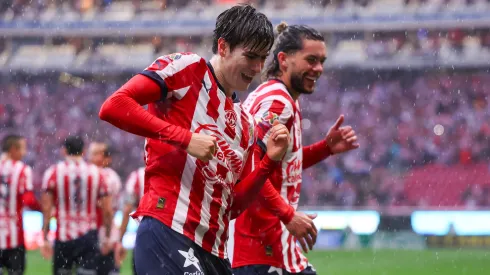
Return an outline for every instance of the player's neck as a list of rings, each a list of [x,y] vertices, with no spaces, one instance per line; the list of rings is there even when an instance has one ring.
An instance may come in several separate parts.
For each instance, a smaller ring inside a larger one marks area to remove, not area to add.
[[[0,156],[0,160],[8,160],[12,161],[16,162],[14,161],[20,161],[14,158],[8,153],[4,153]]]
[[[66,160],[75,161],[77,162],[83,160],[83,157],[80,155],[69,155],[65,156],[65,158]]]
[[[233,93],[233,92],[229,86],[225,81],[225,79],[223,75],[223,71],[220,65],[220,63],[218,58],[215,54],[215,56],[213,56],[209,62],[213,68],[215,76],[216,76],[217,80],[219,83],[224,89],[224,91],[227,97],[232,97]]]
[[[290,77],[285,77],[284,75],[280,77],[277,78],[283,82],[287,89],[294,101],[295,101],[299,98],[300,94],[300,93],[291,88]]]

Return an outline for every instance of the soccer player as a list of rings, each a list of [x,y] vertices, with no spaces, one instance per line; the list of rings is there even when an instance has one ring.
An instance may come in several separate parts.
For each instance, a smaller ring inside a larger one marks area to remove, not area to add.
[[[264,158],[255,166],[252,152],[255,148],[254,121],[250,114],[243,110],[234,92],[246,90],[256,74],[260,73],[274,39],[272,24],[267,17],[248,5],[237,5],[223,12],[217,17],[213,46],[214,55],[209,62],[194,53],[177,53],[160,57],[151,66],[125,84],[104,103],[99,114],[101,118],[124,130],[146,137],[145,151],[146,155],[145,188],[143,197],[133,216],[141,219],[136,238],[135,257],[137,274],[232,274],[226,251],[229,221],[239,215],[259,193],[272,170],[278,165],[289,143],[287,131],[284,126],[274,121]],[[140,105],[149,105],[147,111]]]
[[[27,150],[26,140],[22,136],[16,135],[7,135],[2,142],[2,157],[0,160],[0,275],[4,266],[7,270],[9,275],[23,274],[25,269],[25,261],[26,255],[25,251],[23,225],[22,212],[23,206],[27,206],[33,210],[40,211],[40,206],[35,197],[33,190],[32,168],[21,161],[25,155]]]
[[[260,142],[267,143],[271,130],[270,120],[276,118],[288,128],[292,141],[281,164],[270,178],[273,186],[277,189],[276,196],[282,196],[283,206],[275,207],[296,209],[298,204],[302,179],[302,171],[331,155],[348,151],[358,147],[356,135],[350,126],[340,127],[344,119],[342,115],[327,133],[325,139],[306,147],[302,147],[301,116],[298,99],[300,95],[313,93],[316,81],[323,72],[323,64],[326,59],[326,48],[323,36],[315,30],[306,26],[291,26],[281,23],[278,27],[279,34],[273,49],[272,61],[266,68],[267,81],[261,85],[247,97],[244,106],[259,122],[255,128]],[[235,275],[250,274],[316,274],[313,268],[304,257],[296,243],[297,239],[306,253],[316,241],[305,234],[296,239],[271,209],[257,200],[236,221],[234,239],[233,266]]]
[[[53,209],[55,210],[56,224],[57,228],[54,247],[53,274],[57,275],[64,274],[71,274],[73,265],[77,267],[77,274],[95,274],[97,267],[97,260],[100,253],[98,240],[96,208],[100,205],[103,213],[103,222],[107,232],[106,239],[110,237],[113,213],[111,198],[101,170],[95,165],[86,163],[83,159],[84,142],[80,136],[71,136],[66,138],[62,152],[66,159],[52,166],[44,173],[42,187],[43,192],[41,202],[43,214],[43,231],[44,243],[40,251],[45,258],[50,258],[53,252],[48,240],[49,224]]]
[[[138,207],[140,201],[143,196],[144,192],[144,187],[145,167],[140,167],[129,175],[125,188],[125,196],[124,201],[122,222],[121,222],[118,247],[116,247],[117,258],[122,262],[126,256],[126,252],[122,245],[122,242],[127,229],[131,212]],[[137,274],[136,273],[134,262],[134,254],[133,257],[132,264],[133,270],[133,274]]]
[[[91,142],[88,151],[88,161],[100,168],[104,176],[104,180],[112,197],[113,214],[117,211],[118,207],[119,198],[122,186],[121,180],[117,172],[110,168],[112,161],[112,151],[106,143],[98,142]],[[110,248],[110,251],[104,251],[98,260],[98,275],[118,274],[120,266],[115,262],[114,253],[114,248],[119,239],[118,235],[119,231],[113,222],[111,236],[109,239],[105,239],[106,233],[102,223],[103,217],[102,210],[99,206],[97,209],[99,233],[99,241],[107,245],[106,247]]]

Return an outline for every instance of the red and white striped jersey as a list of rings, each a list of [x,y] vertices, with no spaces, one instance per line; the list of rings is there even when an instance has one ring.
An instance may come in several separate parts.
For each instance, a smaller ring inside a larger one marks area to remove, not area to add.
[[[139,204],[139,202],[143,196],[144,192],[144,183],[145,171],[145,167],[140,167],[129,175],[125,188],[126,198],[125,202],[133,204],[136,208]]]
[[[261,85],[247,97],[243,105],[254,117],[257,123],[256,128],[257,138],[266,145],[273,120],[277,119],[289,129],[291,142],[285,155],[281,167],[274,171],[270,179],[272,184],[281,195],[286,202],[296,209],[298,204],[302,179],[302,165],[303,159],[300,110],[298,100],[294,101],[284,84],[277,80],[270,80]],[[296,240],[287,230],[281,220],[256,202],[237,218],[235,225],[233,267],[256,264],[264,264],[286,269],[289,273],[299,273],[307,267],[308,263],[306,258],[302,254]]]
[[[20,161],[15,161],[8,159],[0,160],[0,250],[17,248],[24,245],[24,238],[22,214],[23,203],[22,200],[22,195],[26,192],[33,191],[32,176],[32,169]]]
[[[254,118],[244,110],[236,96],[226,97],[224,90],[218,82],[211,65],[198,55],[190,53],[178,53],[160,57],[142,73],[158,83],[162,91],[162,98],[167,98],[162,102],[156,102],[148,105],[148,112],[171,124],[179,126],[194,133],[200,133],[216,137],[218,148],[214,158],[206,163],[191,156],[184,150],[178,149],[173,145],[154,139],[147,138],[145,146],[146,160],[145,192],[137,210],[133,217],[150,216],[157,219],[177,232],[183,234],[205,250],[221,258],[227,257],[226,246],[232,201],[232,192],[235,184],[241,177],[245,164],[252,155],[254,141]]]
[[[119,207],[120,197],[120,196],[122,189],[122,184],[121,179],[117,173],[117,172],[112,169],[113,168],[105,167],[107,168],[102,168],[102,173],[104,177],[104,180],[108,188],[108,191],[110,195],[111,193],[113,206],[114,211],[117,211]]]
[[[105,182],[101,169],[94,165],[81,160],[76,161],[72,160],[65,160],[51,166],[45,173],[43,177],[42,187],[43,191],[48,191],[53,194],[56,220],[57,221],[56,240],[64,242],[76,239],[90,231],[97,229],[97,203],[100,198],[109,194],[109,189]]]

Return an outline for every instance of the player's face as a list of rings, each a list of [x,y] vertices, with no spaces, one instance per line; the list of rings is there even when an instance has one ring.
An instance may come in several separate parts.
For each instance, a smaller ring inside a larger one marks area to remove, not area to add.
[[[288,73],[290,77],[291,88],[295,91],[301,94],[301,93],[310,94],[314,92],[315,83],[323,71],[323,64],[326,59],[326,47],[324,42],[312,40],[303,40],[303,49],[295,53],[291,58],[290,62],[292,66],[288,66]]]
[[[92,163],[99,167],[103,165],[105,157],[103,152],[104,150],[104,145],[96,143],[91,143],[89,147],[88,156],[88,161]]]
[[[254,77],[260,73],[264,65],[265,60],[269,54],[268,50],[256,51],[252,51],[246,48],[237,45],[230,53],[228,50],[224,65],[226,74],[225,77],[227,83],[233,90],[246,91],[251,83]]]
[[[23,159],[27,152],[27,143],[25,139],[20,139],[17,143],[12,149],[12,153],[11,154],[13,159],[18,160],[19,160]]]

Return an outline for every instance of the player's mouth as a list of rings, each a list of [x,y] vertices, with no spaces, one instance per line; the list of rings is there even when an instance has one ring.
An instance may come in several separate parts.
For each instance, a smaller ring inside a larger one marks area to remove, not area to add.
[[[252,82],[254,76],[253,75],[249,75],[244,73],[241,73],[242,78],[245,82],[250,83]]]
[[[309,76],[308,75],[303,78],[306,80],[306,84],[309,85],[313,86],[316,82],[318,78],[319,77]]]

